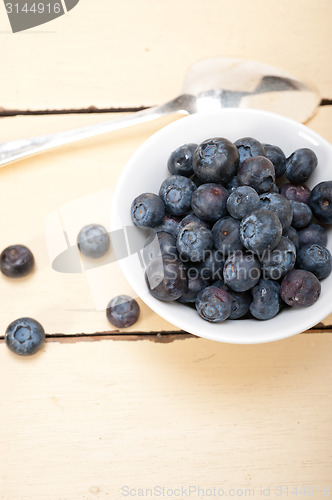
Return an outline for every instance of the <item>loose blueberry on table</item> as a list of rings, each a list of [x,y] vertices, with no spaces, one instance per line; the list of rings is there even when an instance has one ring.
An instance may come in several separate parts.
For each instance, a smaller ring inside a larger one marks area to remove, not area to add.
[[[139,305],[136,300],[126,295],[120,295],[115,297],[108,303],[106,311],[106,316],[110,323],[119,328],[127,328],[131,326],[136,323],[139,317],[140,311]]]
[[[286,307],[307,307],[315,303],[321,292],[320,280],[331,274],[332,258],[327,246],[327,230],[319,223],[332,224],[332,181],[321,182],[311,190],[305,184],[318,166],[317,155],[309,148],[298,149],[287,157],[278,145],[262,143],[253,137],[244,137],[232,143],[228,139],[217,137],[203,141],[200,145],[190,144],[181,145],[170,155],[167,166],[171,175],[162,183],[158,196],[151,193],[138,196],[132,204],[132,220],[137,226],[154,228],[157,234],[153,241],[157,248],[151,246],[151,237],[144,250],[146,265],[145,277],[148,288],[153,297],[163,301],[178,301],[184,306],[195,306],[200,317],[212,323],[251,317],[257,320],[270,320]],[[163,217],[173,218],[171,223],[164,224]],[[282,184],[284,173],[287,181]]]
[[[35,354],[43,345],[45,338],[45,333],[41,323],[31,318],[25,317],[13,321],[7,328],[5,334],[5,341],[8,348],[16,354],[23,356],[29,356]]]
[[[34,264],[34,257],[32,253],[26,246],[22,245],[11,245],[3,250],[0,256],[0,269],[3,274],[8,277],[13,278],[18,278],[23,277],[27,275],[33,270]]]
[[[110,240],[109,235],[107,231],[102,225],[96,224],[91,224],[83,227],[80,231],[77,238],[77,244],[80,251],[84,256],[92,258],[100,258],[106,254],[109,249],[110,245]]]

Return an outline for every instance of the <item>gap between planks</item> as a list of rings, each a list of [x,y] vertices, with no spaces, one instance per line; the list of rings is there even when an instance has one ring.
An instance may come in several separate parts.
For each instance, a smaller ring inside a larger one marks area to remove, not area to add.
[[[53,335],[46,334],[46,341],[49,342],[72,343],[81,342],[81,341],[90,342],[103,340],[124,341],[129,341],[148,340],[157,343],[170,343],[177,340],[192,339],[197,339],[198,337],[189,333],[180,330],[178,331],[148,332],[131,332],[129,335],[118,331],[114,332],[99,332],[88,334],[81,333],[71,334],[51,334]],[[311,329],[301,333],[301,335],[312,334],[328,334],[332,333],[332,326],[317,325]],[[0,336],[0,344],[4,342],[4,337]]]
[[[0,108],[0,117],[26,116],[52,115],[69,114],[90,114],[123,113],[136,112],[151,108],[152,106],[123,107],[98,108],[92,105],[86,108],[68,109],[56,109],[32,110],[26,109],[28,110],[10,109]],[[319,106],[327,106],[332,105],[332,99],[322,98]]]

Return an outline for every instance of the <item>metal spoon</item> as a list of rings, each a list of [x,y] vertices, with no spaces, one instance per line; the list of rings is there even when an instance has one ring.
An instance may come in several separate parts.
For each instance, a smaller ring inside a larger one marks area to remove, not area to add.
[[[306,121],[314,112],[320,101],[320,97],[316,88],[311,84],[307,84],[277,68],[257,62],[240,59],[229,59],[222,58],[204,60],[195,64],[187,71],[181,95],[165,104],[147,109],[125,117],[81,128],[25,139],[12,141],[0,144],[0,166],[63,145],[129,126],[153,120],[162,116],[178,112],[184,115],[200,112],[207,112],[216,111],[226,107],[257,108],[283,114],[302,122]]]

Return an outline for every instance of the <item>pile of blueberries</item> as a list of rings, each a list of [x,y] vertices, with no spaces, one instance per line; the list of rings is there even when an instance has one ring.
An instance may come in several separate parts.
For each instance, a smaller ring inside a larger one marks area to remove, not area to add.
[[[29,356],[34,354],[39,351],[45,340],[45,332],[43,327],[39,322],[32,318],[28,317],[22,317],[10,323],[5,332],[5,342],[9,349],[16,354],[24,356]],[[33,271],[35,264],[35,259],[30,249],[23,245],[16,244],[8,247],[3,250],[0,255],[0,271],[8,278],[22,278],[28,275]],[[110,239],[107,231],[101,224],[90,224],[83,227],[79,233],[77,239],[77,245],[79,250],[83,256],[93,259],[98,259],[106,255],[110,247]],[[113,298],[108,304],[106,310],[106,317],[110,323],[119,328],[125,328],[134,324],[138,319],[140,312],[139,306],[136,300],[126,295],[120,295]]]
[[[330,275],[332,264],[331,255],[327,247],[327,233],[324,224],[332,224],[332,181],[320,182],[311,191],[305,184],[318,165],[317,155],[309,148],[296,149],[287,159],[280,147],[262,143],[251,137],[241,138],[234,143],[219,137],[206,140],[200,144],[186,144],[173,151],[167,163],[170,174],[160,186],[159,194],[144,193],[135,198],[131,207],[132,223],[141,228],[152,228],[143,251],[146,283],[150,292],[155,298],[165,301],[178,301],[186,305],[195,306],[200,316],[210,322],[252,317],[261,320],[271,319],[284,307],[306,307],[315,303],[321,292],[320,281]]]

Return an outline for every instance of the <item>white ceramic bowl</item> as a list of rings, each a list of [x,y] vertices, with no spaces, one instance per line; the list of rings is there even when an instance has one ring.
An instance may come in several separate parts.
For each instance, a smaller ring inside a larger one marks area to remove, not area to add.
[[[112,206],[111,227],[112,231],[130,226],[137,236],[137,240],[144,245],[145,237],[144,232],[134,226],[131,220],[130,209],[132,200],[138,195],[144,192],[158,193],[162,181],[168,176],[167,159],[173,150],[186,143],[199,143],[206,139],[217,136],[225,137],[232,141],[245,136],[251,136],[264,143],[270,143],[280,146],[287,156],[297,148],[308,147],[314,150],[319,160],[319,166],[308,183],[311,188],[320,181],[332,179],[332,146],[325,140],[307,127],[292,120],[279,115],[257,110],[226,109],[212,114],[196,114],[179,120],[163,128],[147,140],[135,153],[124,168],[115,191]],[[199,317],[195,310],[175,302],[169,303],[160,301],[152,297],[147,290],[142,267],[137,253],[119,261],[123,271],[130,284],[137,294],[149,307],[166,320],[178,327],[195,335],[223,342],[243,344],[271,342],[297,334],[315,325],[332,311],[332,275],[321,282],[322,288],[321,297],[313,306],[306,308],[284,310],[271,320],[261,321],[252,319],[227,321],[220,323],[209,323]],[[332,238],[330,233],[328,247],[332,252]]]

